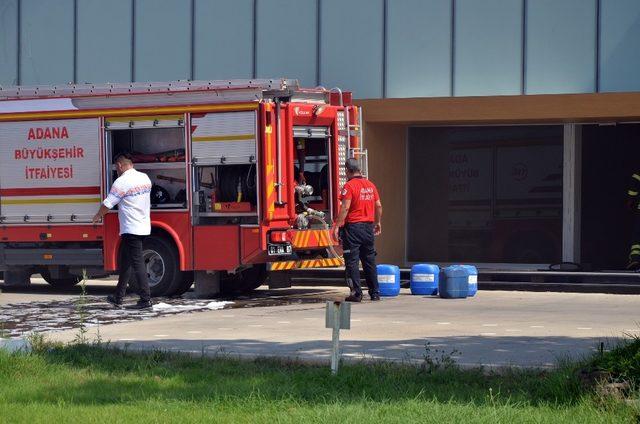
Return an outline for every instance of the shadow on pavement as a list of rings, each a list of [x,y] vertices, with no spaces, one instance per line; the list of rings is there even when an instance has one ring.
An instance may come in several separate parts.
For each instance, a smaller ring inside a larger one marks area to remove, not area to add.
[[[509,366],[551,368],[567,360],[580,360],[598,351],[602,342],[605,351],[620,342],[623,338],[608,338],[586,337],[580,338],[558,337],[497,337],[475,336],[449,336],[399,340],[345,340],[340,343],[343,358],[357,361],[378,360],[412,363],[423,363],[428,360],[437,363],[443,363],[452,360],[461,365],[472,367],[482,366],[496,368]],[[175,339],[111,341],[110,344],[129,350],[182,352],[198,356],[233,357],[273,357],[307,361],[329,361],[331,354],[331,342],[329,333],[326,340],[311,340],[289,343],[256,339]]]
[[[62,295],[79,295],[82,293],[82,289],[80,285],[69,288],[54,287],[46,283],[35,282],[28,286],[7,286],[3,284],[0,284],[0,291],[7,293],[43,294]],[[113,293],[115,287],[115,283],[108,280],[92,280],[92,283],[86,284],[85,288],[88,295],[105,295]]]

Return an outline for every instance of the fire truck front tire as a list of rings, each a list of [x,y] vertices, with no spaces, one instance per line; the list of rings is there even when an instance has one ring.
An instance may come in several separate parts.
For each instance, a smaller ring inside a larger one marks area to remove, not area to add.
[[[53,278],[50,273],[47,269],[41,269],[39,273],[45,281],[49,284],[54,287],[65,288],[69,288],[74,286],[78,284],[82,279],[81,277],[71,275],[63,277],[57,278]]]
[[[173,244],[165,238],[161,236],[151,235],[144,240],[143,245],[143,260],[147,272],[151,294],[153,297],[164,296],[171,296],[179,293],[184,284],[184,273],[179,270],[179,256],[177,250]]]

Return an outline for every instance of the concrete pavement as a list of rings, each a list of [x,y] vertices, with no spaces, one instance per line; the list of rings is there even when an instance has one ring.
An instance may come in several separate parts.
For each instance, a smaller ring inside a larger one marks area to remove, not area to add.
[[[562,358],[578,358],[593,352],[601,342],[609,345],[625,335],[640,335],[639,316],[640,296],[624,295],[482,291],[476,297],[469,299],[444,299],[409,295],[405,289],[397,298],[384,298],[382,302],[354,304],[352,308],[352,328],[341,332],[343,356],[352,359],[384,359],[397,361],[422,362],[426,354],[433,358],[449,355],[462,365],[496,367],[511,365],[526,367],[550,367]],[[329,360],[331,331],[324,327],[324,303],[286,305],[229,309],[167,316],[147,320],[99,326],[101,340],[133,349],[157,348],[170,351],[248,356],[275,356],[317,361]],[[64,341],[73,340],[76,330],[49,333],[52,339]],[[324,294],[327,300],[336,298],[336,290]],[[90,335],[96,335],[96,327],[90,329]]]

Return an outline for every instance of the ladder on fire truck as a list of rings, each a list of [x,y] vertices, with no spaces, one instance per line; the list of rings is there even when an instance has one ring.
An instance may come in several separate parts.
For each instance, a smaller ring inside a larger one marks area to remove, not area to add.
[[[361,108],[357,110],[359,114],[358,119],[359,124],[351,124],[350,121],[349,114],[345,112],[345,125],[344,132],[341,131],[340,136],[345,136],[346,140],[350,140],[350,137],[354,136],[359,138],[361,144],[356,148],[349,148],[347,157],[359,160],[361,167],[361,174],[366,178],[368,178],[368,155],[367,151],[364,147],[364,138],[363,123],[362,110]],[[335,87],[328,91],[331,92],[337,92],[340,100],[339,105],[344,107],[343,100],[342,89]],[[319,88],[324,90],[323,86]]]
[[[305,93],[319,93],[320,90],[302,89],[296,79],[279,78],[281,79],[247,79],[190,81],[184,80],[165,82],[106,83],[102,84],[94,84],[90,83],[30,86],[0,86],[0,100],[19,99],[29,99],[47,97],[73,97],[118,95],[152,93],[166,93],[239,90],[260,91],[264,97],[287,96],[298,92]]]

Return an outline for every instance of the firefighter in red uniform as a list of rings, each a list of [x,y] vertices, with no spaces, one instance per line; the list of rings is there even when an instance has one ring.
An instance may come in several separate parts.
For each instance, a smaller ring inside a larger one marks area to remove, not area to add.
[[[374,245],[374,236],[381,234],[381,223],[382,207],[376,186],[361,175],[360,165],[356,159],[348,159],[345,164],[348,181],[344,186],[341,195],[341,208],[333,230],[334,236],[342,241],[345,262],[347,283],[352,291],[346,300],[352,302],[360,302],[362,298],[362,290],[360,282],[359,262],[361,260],[370,297],[372,301],[380,300],[377,272],[375,260],[376,253]]]

